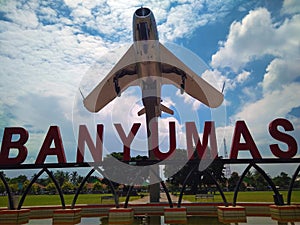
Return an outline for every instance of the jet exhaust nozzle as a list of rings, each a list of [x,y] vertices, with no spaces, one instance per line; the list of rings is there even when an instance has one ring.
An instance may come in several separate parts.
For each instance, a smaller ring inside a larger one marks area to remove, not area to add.
[[[150,9],[146,8],[140,8],[136,10],[135,15],[138,17],[146,17],[150,15],[151,11]]]

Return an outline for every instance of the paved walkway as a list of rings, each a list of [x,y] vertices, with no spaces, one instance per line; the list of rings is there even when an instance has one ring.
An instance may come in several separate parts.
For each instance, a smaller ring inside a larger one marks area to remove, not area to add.
[[[129,202],[130,204],[134,204],[149,203],[150,201],[149,196],[145,196],[145,197],[138,199],[130,201]],[[165,193],[160,193],[160,203],[168,203],[168,201],[167,197]],[[173,195],[169,195],[171,196],[171,199],[173,203],[177,203],[178,201],[178,197]],[[189,201],[182,200],[182,203],[189,203]]]

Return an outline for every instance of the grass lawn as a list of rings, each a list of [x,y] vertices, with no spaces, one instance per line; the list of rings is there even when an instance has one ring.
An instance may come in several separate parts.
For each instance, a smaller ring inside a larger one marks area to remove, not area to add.
[[[28,195],[25,199],[23,206],[30,206],[49,205],[61,205],[60,199],[59,195]],[[76,204],[101,204],[101,196],[111,196],[111,194],[80,194],[77,199]],[[0,196],[0,207],[6,207],[8,204],[8,200],[7,196]],[[64,195],[66,205],[70,205],[72,203],[74,195],[70,194],[71,195]],[[114,204],[114,200],[112,199],[107,199],[103,200],[102,204]],[[118,202],[125,202],[126,197],[120,197]],[[130,200],[132,200],[140,198],[139,196],[132,196],[131,195]]]
[[[239,192],[237,202],[273,202],[273,192],[269,191],[257,191],[253,192]],[[28,195],[25,200],[24,206],[51,205],[60,205],[60,199],[58,195]],[[78,198],[76,204],[101,204],[101,196],[110,195],[108,194],[81,194]],[[198,199],[198,202],[212,202],[210,201],[218,202],[222,202],[221,194],[215,193],[214,200],[210,199],[206,200],[207,199]],[[294,191],[292,194],[292,202],[300,203],[300,191]],[[7,196],[0,196],[0,207],[7,207],[8,202]],[[64,195],[66,205],[71,205],[74,195]],[[229,204],[233,199],[233,192],[225,192],[225,195]],[[195,202],[195,195],[184,195],[183,199],[193,202]],[[103,204],[114,204],[113,198],[108,200],[103,200]],[[280,191],[281,195],[282,193],[285,201],[286,201],[287,191]],[[120,197],[119,201],[124,202],[126,197]],[[141,198],[138,196],[134,197],[130,197],[130,200]]]
[[[271,191],[254,191],[252,192],[239,192],[237,198],[237,202],[274,202],[273,198],[273,194],[275,194]],[[300,203],[300,191],[293,191],[291,201],[294,202]],[[234,192],[224,192],[226,198],[229,203],[233,201],[233,198]],[[183,199],[193,202],[195,202],[195,196],[193,195],[186,195],[182,197],[184,198]],[[214,197],[214,201],[217,202],[223,202],[221,195],[217,192]],[[287,196],[287,191],[280,191],[280,192],[283,196],[285,202],[286,202]],[[212,201],[210,198],[209,200],[203,199],[199,199],[196,201],[201,202],[205,202]]]

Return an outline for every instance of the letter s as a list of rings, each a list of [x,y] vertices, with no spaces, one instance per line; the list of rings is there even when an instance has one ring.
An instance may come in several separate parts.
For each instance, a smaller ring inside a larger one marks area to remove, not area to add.
[[[269,132],[272,137],[277,140],[287,144],[289,146],[288,147],[287,151],[284,151],[279,148],[278,144],[274,144],[270,145],[270,149],[274,155],[275,156],[281,158],[288,159],[294,157],[296,154],[298,149],[296,140],[291,136],[278,130],[278,126],[282,126],[283,127],[285,131],[293,131],[294,129],[292,123],[288,120],[283,118],[279,118],[274,120],[269,124]]]

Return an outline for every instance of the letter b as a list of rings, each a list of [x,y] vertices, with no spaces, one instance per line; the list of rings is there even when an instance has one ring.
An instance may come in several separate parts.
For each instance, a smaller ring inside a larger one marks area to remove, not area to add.
[[[20,164],[24,162],[27,156],[27,149],[24,145],[27,141],[29,136],[27,130],[21,127],[11,127],[9,128],[5,128],[4,132],[3,137],[0,155],[0,164],[5,165],[16,165]],[[18,154],[13,158],[9,158],[9,154],[11,149],[18,149]],[[19,139],[15,141],[11,140],[13,139],[13,135],[19,135]]]

